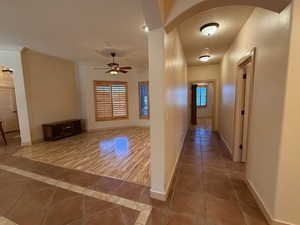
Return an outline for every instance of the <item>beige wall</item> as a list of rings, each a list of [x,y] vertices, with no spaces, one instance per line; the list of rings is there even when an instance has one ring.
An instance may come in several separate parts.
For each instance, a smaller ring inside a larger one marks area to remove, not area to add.
[[[220,88],[220,68],[221,70],[220,64],[214,64],[212,65],[191,66],[188,67],[188,82],[190,83],[194,81],[200,81],[215,80],[216,82],[216,96],[215,113],[216,111],[215,118],[215,126],[216,130],[218,130],[219,108]],[[189,90],[189,101],[189,106],[191,103],[191,98],[190,87]],[[190,120],[190,107],[188,107],[189,109],[189,114],[188,112],[189,118],[189,122]]]
[[[166,156],[165,163],[166,161],[166,188],[169,185],[174,172],[175,167],[182,148],[188,125],[188,117],[187,88],[187,66],[179,34],[177,30],[173,30],[173,31],[165,35],[165,99],[166,103],[165,114],[165,136],[166,140],[165,144]]]
[[[286,80],[286,72],[288,49],[289,28],[290,16],[290,8],[288,8],[280,14],[257,8],[243,27],[223,59],[221,69],[221,90],[219,130],[230,149],[233,149],[234,115],[235,94],[236,86],[237,62],[250,51],[253,47],[257,48],[255,71],[253,101],[251,120],[249,128],[247,175],[247,179],[262,201],[269,214],[274,218],[275,214],[275,206],[277,175],[277,171],[279,156],[279,142],[281,134],[284,99]]]
[[[220,78],[220,64],[213,64],[211,65],[192,66],[189,66],[188,69],[188,80],[189,82],[193,81],[206,80],[219,80]]]
[[[283,120],[280,158],[277,184],[278,184],[276,201],[275,217],[280,221],[286,221],[292,224],[300,225],[300,216],[299,212],[300,208],[300,193],[299,195],[300,187],[300,147],[299,136],[300,124],[300,105],[299,101],[300,97],[300,92],[299,88],[300,80],[300,66],[299,62],[300,56],[300,28],[299,30],[300,22],[300,1],[294,1],[293,4],[290,51],[287,76],[286,91]]]
[[[175,30],[168,34],[165,33],[163,29],[158,29],[150,32],[148,36],[149,42],[149,70],[150,92],[150,101],[157,103],[150,107],[151,113],[150,126],[151,124],[151,188],[152,196],[158,198],[162,199],[166,197],[171,180],[174,174],[174,170],[183,145],[184,138],[186,134],[188,124],[187,107],[187,70],[185,58],[183,52],[181,42],[177,30]]]
[[[150,95],[150,101],[156,103],[151,105],[150,110],[150,132],[151,154],[151,189],[152,197],[158,198],[162,198],[162,195],[165,195],[165,128],[164,124],[165,120],[165,86],[164,81],[165,77],[164,73],[165,69],[164,31],[163,29],[156,29],[158,30],[153,30],[148,33],[148,43],[149,65],[149,73]]]
[[[64,120],[68,119],[79,118],[79,97],[76,89],[75,74],[75,67],[73,63],[69,61],[55,57],[50,56],[33,51],[29,49],[25,49],[22,53],[22,60],[25,80],[27,97],[29,109],[30,126],[32,141],[40,141],[43,137],[41,125],[45,123]]]
[[[82,116],[86,121],[86,129],[90,131],[105,128],[133,126],[149,126],[149,120],[139,119],[139,100],[138,81],[148,81],[148,75],[147,71],[141,70],[135,70],[125,74],[111,76],[100,70],[94,70],[94,66],[79,65],[78,70],[78,82],[80,91],[81,105],[81,110]],[[129,119],[124,120],[104,121],[96,121],[95,117],[94,88],[94,80],[103,81],[124,81],[128,82],[128,99]]]

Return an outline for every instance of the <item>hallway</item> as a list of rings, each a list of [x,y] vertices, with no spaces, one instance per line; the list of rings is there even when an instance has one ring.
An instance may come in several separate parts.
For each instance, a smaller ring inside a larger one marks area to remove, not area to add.
[[[30,225],[37,224],[65,225],[70,224],[87,225],[98,224],[100,220],[102,225],[144,225],[148,216],[147,212],[143,214],[143,210],[153,209],[146,225],[268,225],[257,206],[244,181],[244,166],[231,161],[227,152],[217,136],[210,131],[199,128],[195,128],[189,131],[175,177],[173,187],[168,201],[164,202],[150,199],[148,187],[90,174],[81,171],[73,170],[33,161],[25,158],[12,156],[8,153],[0,155],[0,182],[1,186],[0,203],[0,217],[8,219],[19,225],[23,225],[30,221]]]
[[[198,127],[190,130],[185,142],[185,145],[179,163],[174,181],[174,187],[167,202],[162,205],[153,204],[153,210],[148,225],[231,225],[268,225],[244,181],[245,166],[241,164],[232,162],[228,153],[217,135],[208,130]]]

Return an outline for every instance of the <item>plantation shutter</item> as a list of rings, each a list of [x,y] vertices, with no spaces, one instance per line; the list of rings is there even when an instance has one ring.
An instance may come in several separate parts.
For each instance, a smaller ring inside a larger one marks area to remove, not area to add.
[[[106,82],[97,82],[99,81],[95,82],[95,102],[96,118],[97,122],[99,120],[111,120],[112,118],[112,104],[111,91],[111,87],[110,83]]]
[[[119,119],[128,119],[128,97],[127,82],[105,81],[94,81],[95,95],[95,107],[96,121],[105,121]]]
[[[113,117],[116,118],[126,118],[128,117],[128,113],[127,102],[128,102],[127,95],[127,84],[125,83],[112,83],[112,87],[111,85],[112,91],[112,95],[113,113]]]

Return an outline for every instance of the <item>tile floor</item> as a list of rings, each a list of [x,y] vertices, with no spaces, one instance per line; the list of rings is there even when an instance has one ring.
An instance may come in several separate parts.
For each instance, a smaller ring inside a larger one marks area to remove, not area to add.
[[[212,130],[213,123],[213,119],[209,117],[202,117],[204,118],[199,117],[198,119],[197,117],[197,125],[194,127],[201,128],[202,128],[206,130]]]
[[[166,202],[150,199],[148,187],[111,178],[99,176],[81,171],[56,166],[5,153],[0,154],[0,218],[5,218],[19,225],[91,225],[95,224],[108,225],[249,225],[268,225],[264,218],[244,181],[245,165],[233,163],[220,140],[215,134],[202,128],[194,128],[188,133],[178,166],[169,198]]]

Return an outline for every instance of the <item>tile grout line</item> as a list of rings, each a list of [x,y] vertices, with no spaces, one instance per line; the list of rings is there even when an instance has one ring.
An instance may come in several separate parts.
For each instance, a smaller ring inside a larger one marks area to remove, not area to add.
[[[152,210],[152,206],[147,204],[141,203],[114,195],[109,194],[93,190],[83,187],[62,181],[51,178],[34,173],[23,170],[17,168],[4,165],[0,165],[0,169],[36,180],[45,183],[71,191],[78,193],[95,198],[101,200],[109,202],[129,208],[140,212],[138,217],[134,225],[146,225],[149,216]],[[0,222],[6,218],[0,218]],[[12,223],[3,223],[5,224],[9,225]]]

